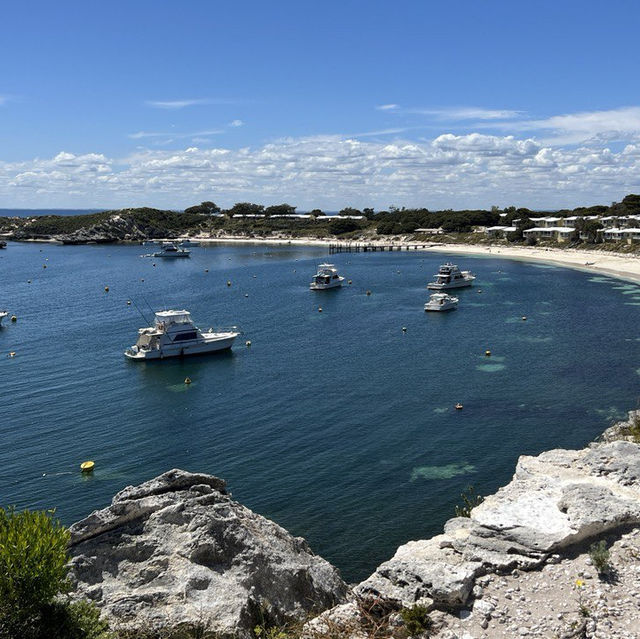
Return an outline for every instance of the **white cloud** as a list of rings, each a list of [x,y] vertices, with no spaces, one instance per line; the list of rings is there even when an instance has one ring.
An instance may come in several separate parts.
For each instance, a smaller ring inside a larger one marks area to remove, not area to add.
[[[445,121],[480,120],[496,120],[516,118],[522,115],[520,111],[501,109],[487,109],[475,107],[448,107],[450,108],[436,109],[408,108],[404,112],[415,114],[430,116],[434,116],[440,120]]]
[[[207,105],[229,105],[236,104],[240,101],[221,98],[198,98],[194,99],[162,100],[149,100],[145,102],[146,105],[155,108],[170,110],[177,110],[192,106]]]
[[[129,138],[137,140],[139,139],[162,138],[168,138],[172,140],[177,139],[183,139],[201,136],[209,136],[223,133],[223,130],[219,129],[214,129],[210,130],[200,131],[188,133],[162,132],[151,132],[141,131],[127,135]]]
[[[564,149],[546,145],[535,139],[472,133],[464,136],[447,133],[425,142],[359,140],[336,135],[281,139],[255,148],[202,148],[194,146],[180,150],[141,149],[118,161],[97,153],[78,155],[63,151],[52,158],[12,163],[0,162],[0,198],[14,206],[132,206],[145,204],[179,208],[201,200],[203,194],[224,206],[243,199],[267,203],[290,201],[302,208],[317,206],[328,209],[349,205],[385,207],[391,204],[434,208],[485,207],[494,204],[552,208],[609,202],[620,199],[626,193],[640,191],[640,144],[630,143],[621,152],[597,146]]]
[[[186,107],[206,104],[209,102],[205,99],[185,99],[183,100],[161,101],[146,101],[146,105],[155,108],[174,110],[181,109]]]
[[[555,144],[576,144],[590,140],[605,142],[624,140],[640,136],[640,107],[625,107],[616,109],[601,111],[584,112],[554,116],[545,119],[522,122],[522,128],[547,132],[547,142]]]
[[[238,119],[235,119],[229,123],[229,126],[232,127],[240,127],[244,125],[244,123],[242,120]]]
[[[521,116],[522,112],[514,110],[502,109],[488,109],[470,106],[437,108],[403,107],[397,104],[388,104],[375,107],[377,110],[388,111],[392,111],[398,113],[427,116],[436,120],[452,122],[457,121],[467,121],[474,120],[478,121],[491,120],[497,120],[517,118]]]

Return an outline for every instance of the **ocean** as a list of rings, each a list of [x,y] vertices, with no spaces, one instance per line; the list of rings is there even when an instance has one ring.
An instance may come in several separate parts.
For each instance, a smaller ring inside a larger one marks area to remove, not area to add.
[[[164,262],[142,257],[148,246],[69,246],[12,242],[0,255],[0,305],[18,317],[0,328],[0,505],[54,509],[66,525],[109,503],[115,492],[175,467],[224,477],[234,498],[308,540],[313,550],[335,564],[348,582],[364,579],[402,543],[438,534],[468,486],[487,495],[511,479],[518,456],[558,447],[582,447],[637,404],[640,382],[639,285],[559,267],[501,259],[408,252],[327,255],[323,247],[216,244],[192,249],[192,259]],[[122,354],[157,309],[187,308],[201,328],[236,325],[244,331],[231,352],[211,356],[144,363],[127,361]],[[478,276],[474,287],[458,291],[459,309],[450,313],[425,313],[426,283],[448,257]],[[318,263],[330,259],[352,283],[339,290],[314,292],[307,287]],[[93,476],[82,476],[78,464],[91,458],[97,464]]]

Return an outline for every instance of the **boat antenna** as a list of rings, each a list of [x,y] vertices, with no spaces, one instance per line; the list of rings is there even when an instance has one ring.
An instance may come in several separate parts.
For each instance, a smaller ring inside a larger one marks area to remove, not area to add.
[[[140,309],[134,300],[132,299],[131,301],[136,309],[140,314],[143,318],[148,325],[150,323]]]
[[[145,296],[143,294],[142,297],[145,302],[145,303],[153,315],[155,312],[150,305],[147,300]]]

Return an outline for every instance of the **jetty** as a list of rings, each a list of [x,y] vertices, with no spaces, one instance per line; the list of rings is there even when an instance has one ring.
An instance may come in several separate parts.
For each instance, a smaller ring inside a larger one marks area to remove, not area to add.
[[[348,253],[355,252],[398,251],[406,250],[404,251],[426,249],[438,245],[431,243],[414,243],[410,244],[404,243],[389,243],[385,244],[369,242],[343,242],[339,243],[329,243],[329,254],[348,252]]]

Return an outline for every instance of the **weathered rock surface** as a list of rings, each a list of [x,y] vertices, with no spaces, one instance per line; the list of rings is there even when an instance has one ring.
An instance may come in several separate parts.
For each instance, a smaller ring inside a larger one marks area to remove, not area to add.
[[[377,596],[408,606],[432,600],[432,605],[441,608],[455,608],[464,604],[472,590],[476,576],[518,568],[531,569],[541,565],[551,553],[557,553],[580,542],[631,524],[640,524],[640,446],[625,440],[594,445],[581,451],[552,450],[535,457],[523,456],[519,460],[513,480],[473,510],[470,518],[455,518],[446,523],[444,534],[430,540],[411,542],[399,548],[393,558],[380,566],[372,576],[357,586],[355,592],[361,596]]]
[[[124,626],[164,628],[183,624],[206,624],[213,631],[248,636],[256,623],[266,616],[272,623],[319,612],[344,601],[347,589],[334,567],[312,553],[303,539],[294,537],[282,528],[235,502],[226,494],[224,481],[212,476],[173,470],[139,486],[126,488],[115,496],[110,507],[95,512],[71,527],[71,572],[77,595],[94,600],[113,621]]]

